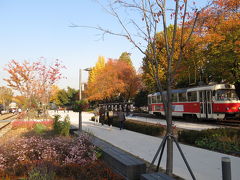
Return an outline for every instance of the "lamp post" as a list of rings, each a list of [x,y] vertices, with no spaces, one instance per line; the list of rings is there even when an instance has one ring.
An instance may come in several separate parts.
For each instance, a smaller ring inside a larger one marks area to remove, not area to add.
[[[79,70],[79,101],[81,101],[82,100],[82,69],[80,69]],[[79,132],[83,131],[82,130],[82,112],[79,112]],[[86,71],[91,71],[91,68],[86,68],[84,69],[83,70]]]

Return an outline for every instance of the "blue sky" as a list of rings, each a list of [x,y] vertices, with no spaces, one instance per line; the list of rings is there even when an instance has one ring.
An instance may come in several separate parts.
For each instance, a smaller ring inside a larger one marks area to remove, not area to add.
[[[0,86],[7,85],[1,80],[8,75],[3,71],[3,67],[12,59],[19,61],[36,61],[43,57],[46,59],[46,63],[50,63],[59,58],[67,68],[63,72],[67,79],[63,79],[58,83],[61,88],[69,87],[78,88],[78,76],[79,68],[85,68],[94,66],[97,60],[98,56],[104,56],[107,58],[118,58],[122,52],[126,51],[132,54],[131,58],[136,69],[140,68],[143,55],[126,40],[120,37],[107,35],[103,41],[97,34],[102,34],[94,30],[82,28],[70,28],[71,23],[82,25],[96,26],[98,25],[118,31],[120,27],[112,16],[108,14],[93,0],[7,0],[0,0],[0,69]],[[87,81],[88,72],[83,72],[83,81]]]

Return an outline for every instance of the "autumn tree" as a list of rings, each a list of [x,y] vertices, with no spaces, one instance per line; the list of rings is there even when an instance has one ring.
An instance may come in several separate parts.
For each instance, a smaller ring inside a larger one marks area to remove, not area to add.
[[[7,81],[8,86],[19,92],[23,96],[26,98],[27,108],[31,109],[39,107],[41,105],[47,106],[50,98],[51,88],[57,81],[63,77],[61,73],[61,69],[65,67],[60,64],[59,60],[57,60],[51,65],[46,65],[39,61],[31,63],[27,61],[20,63],[14,60],[12,60],[5,69],[9,73],[9,78],[3,80]]]
[[[101,70],[105,67],[105,57],[101,56],[100,57],[99,55],[98,60],[95,65],[95,66],[91,68],[91,71],[89,71],[89,75],[88,82],[91,83],[95,81],[96,77]]]
[[[124,100],[125,101],[127,101],[133,98],[133,97],[136,93],[141,85],[140,78],[140,77],[136,72],[133,66],[127,62],[122,60],[117,60],[109,59],[103,68],[98,69],[98,71],[94,71],[96,75],[94,81],[89,80],[88,85],[88,99],[92,101],[112,101],[116,100],[120,98]],[[96,70],[95,66],[93,69]]]
[[[124,101],[127,102],[130,100],[132,100],[139,90],[141,89],[142,85],[141,80],[141,76],[138,74],[137,73],[134,67],[127,61],[122,61],[120,58],[117,63],[118,71],[119,75],[118,77],[124,84],[123,90],[120,94],[120,96],[122,96]]]
[[[205,81],[226,82],[235,84],[238,93],[240,90],[240,51],[240,4],[238,0],[219,0],[217,1],[213,1],[211,6],[199,17],[198,25],[199,31],[198,33],[202,40],[202,44],[206,47],[202,50],[206,57],[204,65],[202,69],[204,73]]]
[[[3,86],[1,87],[0,88],[0,105],[1,103],[6,110],[6,107],[11,103],[13,98],[13,94],[12,89],[8,88],[4,86]]]
[[[57,101],[59,90],[60,92],[60,88],[56,85],[53,85],[51,89],[50,96],[50,101],[51,103],[55,103]]]
[[[107,101],[113,98],[114,97],[119,95],[119,93],[123,92],[124,84],[122,80],[120,79],[119,78],[119,66],[117,66],[117,61],[115,60],[109,59],[104,68],[99,70],[97,74],[98,74],[93,82],[90,81],[88,84],[88,95],[89,95],[88,99],[91,100],[103,100]]]

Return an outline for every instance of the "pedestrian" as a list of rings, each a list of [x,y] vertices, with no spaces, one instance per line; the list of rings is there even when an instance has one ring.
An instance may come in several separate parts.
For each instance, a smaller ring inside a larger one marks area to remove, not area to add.
[[[126,116],[129,116],[130,112],[130,109],[128,104],[126,107]]]
[[[95,124],[99,124],[99,108],[97,106],[94,110]]]
[[[120,123],[120,130],[122,130],[124,128],[124,124],[125,120],[126,120],[125,115],[122,108],[120,108],[118,114],[118,119]]]
[[[99,112],[99,117],[100,115],[99,119],[101,124],[104,125],[105,117],[105,111],[104,107],[100,107]]]
[[[22,111],[19,107],[18,110],[19,115]]]
[[[113,117],[113,112],[112,108],[109,108],[107,112],[107,120],[108,124],[110,127],[111,128],[112,127]]]

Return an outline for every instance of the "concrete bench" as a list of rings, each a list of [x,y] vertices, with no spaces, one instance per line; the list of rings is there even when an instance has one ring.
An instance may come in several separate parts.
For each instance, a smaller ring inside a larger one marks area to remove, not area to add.
[[[175,180],[175,179],[165,174],[158,172],[154,173],[146,174],[142,174],[140,180]]]
[[[146,173],[146,165],[144,161],[139,159],[132,155],[108,143],[98,138],[94,137],[93,138],[92,143],[101,149],[103,153],[102,155],[103,161],[107,164],[114,170],[125,178],[131,180],[140,179],[141,175],[142,174]]]

